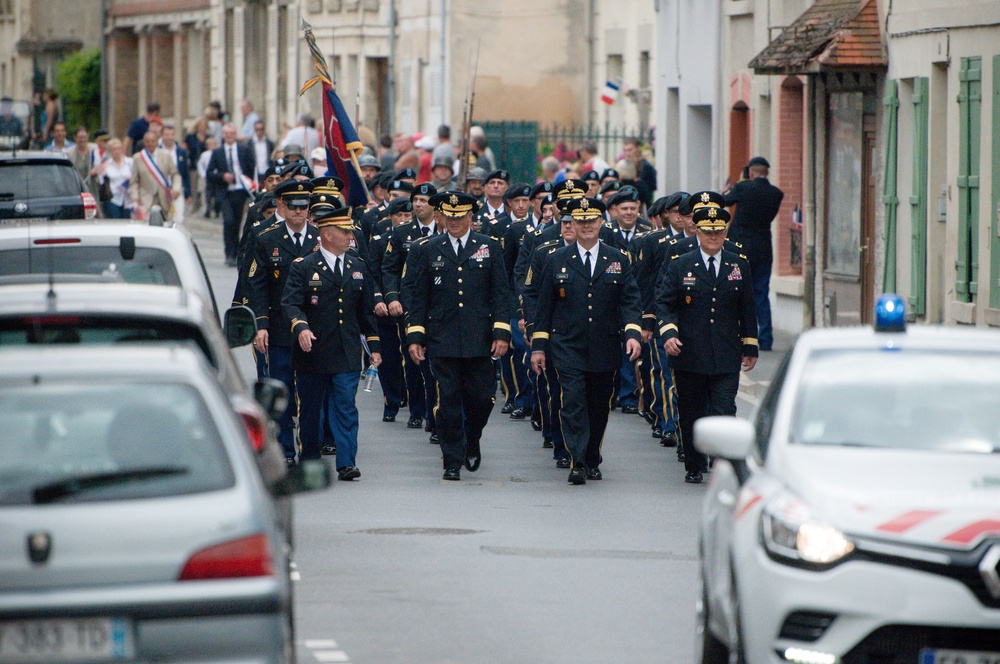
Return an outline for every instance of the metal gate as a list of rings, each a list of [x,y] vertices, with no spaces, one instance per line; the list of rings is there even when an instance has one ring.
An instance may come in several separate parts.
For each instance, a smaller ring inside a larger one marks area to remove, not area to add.
[[[534,185],[539,176],[538,155],[538,123],[523,121],[504,121],[500,122],[487,122],[479,123],[496,158],[495,168],[503,168],[510,172],[511,183],[522,182]]]

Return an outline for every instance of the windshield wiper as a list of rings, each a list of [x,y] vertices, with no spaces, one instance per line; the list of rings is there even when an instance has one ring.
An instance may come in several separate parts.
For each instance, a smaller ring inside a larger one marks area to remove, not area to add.
[[[68,477],[60,480],[35,487],[32,491],[33,503],[40,504],[54,502],[62,498],[97,488],[106,487],[131,482],[182,474],[189,472],[187,467],[165,466],[133,469]]]

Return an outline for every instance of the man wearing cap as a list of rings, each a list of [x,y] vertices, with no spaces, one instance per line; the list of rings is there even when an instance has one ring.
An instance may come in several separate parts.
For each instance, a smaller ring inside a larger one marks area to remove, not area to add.
[[[773,335],[769,297],[769,283],[773,260],[771,225],[778,213],[783,199],[783,192],[768,181],[769,163],[765,158],[758,156],[750,160],[748,167],[750,179],[739,182],[725,195],[726,207],[735,205],[736,209],[728,235],[732,240],[741,243],[749,261],[753,277],[753,286],[759,331],[760,350],[769,351],[773,344]]]
[[[601,184],[601,178],[599,173],[595,170],[586,170],[581,176],[580,179],[586,183],[586,197],[596,198],[598,197]]]
[[[275,223],[258,234],[252,261],[248,270],[249,286],[249,305],[257,317],[258,331],[253,342],[254,349],[266,356],[267,375],[285,383],[289,391],[291,404],[295,402],[295,385],[291,354],[292,343],[291,322],[282,312],[281,300],[288,276],[289,267],[294,260],[306,256],[317,249],[317,233],[308,223],[312,183],[289,179],[279,184],[274,193],[279,200],[278,214],[284,217],[284,223]],[[278,420],[279,430],[278,439],[283,448],[286,459],[290,465],[295,463],[296,447],[292,433],[292,411],[290,406]]]
[[[750,371],[755,365],[758,353],[756,336],[757,326],[749,263],[738,255],[723,248],[727,224],[730,218],[721,193],[706,191],[691,195],[694,219],[697,227],[698,249],[664,262],[656,289],[656,302],[659,333],[673,369],[678,399],[686,470],[685,483],[701,483],[708,466],[706,456],[692,446],[694,422],[701,417],[713,415],[735,415],[740,370]]]
[[[532,330],[532,368],[538,373],[544,372],[551,361],[558,375],[561,402],[560,425],[571,460],[569,480],[572,484],[585,484],[587,480],[601,480],[601,449],[615,383],[615,373],[621,366],[621,340],[624,335],[626,351],[630,360],[635,360],[641,353],[639,293],[628,254],[599,240],[599,231],[606,206],[599,199],[575,198],[564,204],[571,218],[577,241],[550,254],[542,269]]]
[[[222,130],[223,143],[212,152],[207,169],[207,178],[217,187],[223,220],[224,245],[227,265],[236,267],[236,255],[239,247],[240,229],[246,203],[250,193],[246,183],[255,173],[255,160],[252,149],[248,145],[236,143],[236,127],[228,123]]]
[[[478,204],[472,196],[459,192],[442,192],[431,198],[431,203],[444,218],[447,231],[425,242],[419,250],[407,300],[410,305],[407,332],[408,352],[416,363],[431,360],[431,368],[437,378],[440,398],[436,416],[443,456],[444,480],[459,480],[463,461],[470,472],[478,469],[481,457],[480,439],[494,404],[495,382],[492,360],[503,356],[509,346],[512,305],[499,242],[487,236],[471,232],[472,217]]]
[[[326,175],[328,168],[326,151],[325,147],[320,146],[312,150],[310,155],[311,167],[314,177],[321,177]]]
[[[373,179],[381,171],[381,167],[376,157],[369,154],[364,154],[358,159],[358,163],[367,186],[371,189]]]
[[[552,363],[547,363],[543,376],[531,371],[532,377],[536,379],[535,384],[539,394],[539,404],[540,414],[543,425],[543,448],[552,449],[557,468],[570,469],[570,454],[566,448],[559,422],[561,407],[560,386],[555,368]],[[576,238],[571,215],[563,215],[560,225],[561,238],[541,244],[535,249],[522,291],[519,324],[524,324],[524,335],[530,339],[533,332],[533,325],[536,309],[539,280],[546,260],[551,253],[573,244]],[[551,216],[554,205],[549,197],[549,201],[543,208]]]
[[[432,177],[430,182],[434,187],[440,191],[448,190],[455,187],[456,183],[453,176],[453,172],[454,156],[441,156],[435,157],[432,163]]]
[[[319,250],[295,259],[290,266],[281,301],[284,318],[289,320],[292,337],[292,365],[296,378],[298,413],[298,438],[301,460],[320,458],[321,417],[325,415],[336,441],[336,467],[339,480],[351,481],[361,476],[356,461],[359,425],[355,397],[362,369],[362,336],[366,339],[374,367],[381,364],[379,340],[376,331],[374,309],[378,287],[363,261],[349,253],[354,229],[349,207],[330,207],[318,213],[314,220],[319,236]]]
[[[394,176],[396,180],[402,181],[412,186],[417,182],[417,173],[415,169],[411,168],[402,168],[397,170]]]
[[[496,218],[507,210],[504,205],[504,194],[508,188],[509,180],[509,173],[505,170],[499,169],[488,174],[485,181],[485,204],[482,208],[479,218],[481,219],[485,218],[490,219]]]

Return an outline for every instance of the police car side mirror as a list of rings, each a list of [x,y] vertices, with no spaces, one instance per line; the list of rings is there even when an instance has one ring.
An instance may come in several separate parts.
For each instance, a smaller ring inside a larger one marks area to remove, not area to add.
[[[223,327],[229,348],[235,348],[247,345],[251,343],[257,331],[256,318],[253,310],[245,306],[235,306],[225,311]]]
[[[755,437],[755,431],[752,424],[747,420],[731,416],[713,416],[702,418],[696,421],[694,427],[694,444],[696,449],[709,456],[721,458],[736,462],[744,461],[749,453]]]
[[[261,378],[254,384],[254,397],[272,420],[278,420],[285,412],[289,403],[289,391],[282,381],[271,378]]]

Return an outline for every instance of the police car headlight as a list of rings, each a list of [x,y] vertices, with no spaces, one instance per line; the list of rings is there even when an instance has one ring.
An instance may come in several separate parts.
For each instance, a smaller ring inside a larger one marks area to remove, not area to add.
[[[817,518],[803,501],[789,494],[783,494],[770,501],[761,514],[761,533],[764,546],[771,557],[786,562],[803,563],[809,566],[827,566],[842,560],[854,550],[854,544],[840,531]]]

